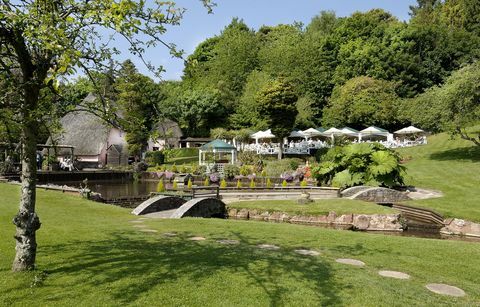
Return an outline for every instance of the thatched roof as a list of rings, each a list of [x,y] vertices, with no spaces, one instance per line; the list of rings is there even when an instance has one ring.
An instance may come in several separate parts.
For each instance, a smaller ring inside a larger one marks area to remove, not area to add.
[[[56,141],[59,144],[67,144],[75,147],[75,155],[98,155],[101,153],[102,149],[106,147],[111,127],[106,124],[103,120],[92,114],[84,111],[75,111],[64,116],[60,121],[63,131]],[[92,94],[90,94],[83,100],[88,102],[97,98]],[[59,154],[69,154],[62,149]]]
[[[178,139],[182,137],[183,137],[183,133],[178,123],[172,120],[168,119],[164,119],[158,123],[157,124],[155,129],[159,132],[159,137],[161,140],[165,136],[169,139],[173,139],[171,138]]]

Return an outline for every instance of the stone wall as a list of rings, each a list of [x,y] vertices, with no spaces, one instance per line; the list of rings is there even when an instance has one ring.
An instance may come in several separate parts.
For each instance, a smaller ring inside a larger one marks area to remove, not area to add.
[[[353,214],[347,214],[338,216],[335,212],[331,211],[328,215],[312,216],[290,215],[283,212],[273,212],[261,211],[253,209],[228,209],[228,218],[235,219],[275,222],[280,222],[318,226],[339,226],[345,229],[353,229],[369,231],[402,231],[405,227],[402,221],[400,214],[375,215]]]

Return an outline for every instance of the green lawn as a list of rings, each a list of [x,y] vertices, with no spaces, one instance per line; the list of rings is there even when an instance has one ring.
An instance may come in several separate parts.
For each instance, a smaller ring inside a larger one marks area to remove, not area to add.
[[[345,199],[327,199],[323,200],[317,200],[314,202],[309,204],[301,205],[292,200],[279,200],[271,201],[267,200],[261,201],[241,201],[228,204],[228,208],[239,208],[254,209],[272,212],[272,211],[283,212],[293,215],[293,214],[304,215],[323,215],[327,214],[331,211],[335,211],[337,215],[354,213],[357,214],[382,214],[397,213],[398,211],[390,208],[367,202]]]
[[[408,178],[407,183],[415,186],[434,189],[442,191],[445,196],[441,198],[418,201],[413,202],[413,204],[431,208],[438,211],[448,217],[457,217],[480,222],[480,147],[476,146],[471,142],[459,139],[452,139],[445,133],[428,137],[428,145],[409,148],[399,149],[399,152],[404,156],[410,156],[411,160],[406,164],[408,173]]]
[[[388,236],[317,228],[308,226],[245,221],[202,219],[160,220],[147,220],[141,224],[159,233],[143,233],[131,221],[137,219],[126,209],[95,203],[50,191],[38,191],[38,212],[43,223],[38,235],[37,271],[23,274],[10,273],[10,267],[14,253],[13,226],[10,221],[15,213],[19,194],[19,187],[0,183],[0,306],[116,306],[128,304],[139,306],[161,305],[166,306],[272,306],[276,305],[303,306],[323,305],[376,306],[407,305],[437,306],[444,305],[473,306],[480,304],[480,289],[477,282],[480,271],[480,244],[463,242]],[[468,295],[462,298],[453,298],[431,293],[424,286],[428,283],[447,283],[464,289]],[[398,270],[412,275],[411,280],[398,280],[381,277],[376,272],[381,269]],[[340,257],[351,257],[366,262],[366,267],[360,268],[339,264],[333,260]],[[300,256],[293,252],[299,248],[313,249],[322,252],[318,257]],[[282,248],[277,251],[260,250],[254,246],[261,243],[276,244]],[[215,239],[235,239],[241,241],[239,245],[224,245],[217,243]],[[193,235],[206,237],[207,241],[195,242],[185,239]],[[170,238],[163,235],[164,232],[176,232],[179,236]]]

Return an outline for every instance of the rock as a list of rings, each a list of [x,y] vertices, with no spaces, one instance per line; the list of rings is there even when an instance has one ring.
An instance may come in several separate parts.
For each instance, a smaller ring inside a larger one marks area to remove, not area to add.
[[[327,221],[328,223],[332,223],[336,221],[335,220],[337,216],[336,212],[332,211],[330,211],[327,217]]]
[[[370,222],[370,218],[368,216],[364,215],[354,215],[353,220],[353,225],[355,229],[362,230],[367,230],[369,226]]]
[[[304,192],[301,193],[300,198],[296,201],[300,204],[307,204],[313,202],[313,201],[310,197],[310,193],[304,191]]]
[[[229,218],[236,218],[237,213],[237,209],[233,208],[231,208],[227,211],[229,212],[227,213]]]
[[[445,234],[465,236],[480,237],[480,224],[471,222],[472,221],[467,221],[459,219],[453,219],[451,220],[445,220],[446,227],[441,228],[440,232]]]
[[[401,222],[400,221],[401,216],[398,214],[381,215],[375,214],[377,215],[371,215],[370,218],[369,224],[367,230],[391,231],[401,231],[403,230],[403,226]]]
[[[461,289],[456,287],[444,284],[428,284],[427,283],[426,288],[431,291],[438,294],[447,295],[456,297],[460,297],[465,296],[465,292]]]
[[[242,209],[238,211],[237,210],[236,219],[248,219],[249,217],[249,211],[246,209]]]
[[[336,224],[349,225],[353,223],[353,214],[348,214],[346,215],[342,215],[334,220]]]
[[[269,216],[268,221],[279,222],[287,222],[291,219],[290,218],[287,214],[279,212],[274,212]]]
[[[309,223],[315,225],[324,225],[329,223],[328,218],[327,216],[323,215],[321,216],[313,216],[309,219]]]

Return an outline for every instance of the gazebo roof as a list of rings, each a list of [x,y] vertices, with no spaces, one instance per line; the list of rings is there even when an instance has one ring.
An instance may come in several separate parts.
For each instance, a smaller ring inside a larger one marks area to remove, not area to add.
[[[208,151],[209,150],[223,150],[227,151],[236,150],[236,148],[234,146],[223,141],[218,139],[216,139],[212,141],[201,146],[200,149]]]

